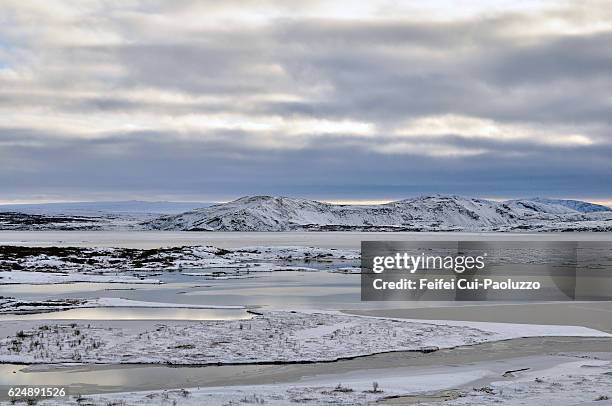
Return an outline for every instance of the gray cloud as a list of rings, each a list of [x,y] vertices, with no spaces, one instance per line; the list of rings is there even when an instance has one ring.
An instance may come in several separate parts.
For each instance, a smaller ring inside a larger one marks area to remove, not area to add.
[[[609,89],[612,85],[611,25],[606,25],[606,5],[598,2],[531,10],[516,10],[448,18],[413,18],[410,10],[370,10],[347,20],[334,13],[324,18],[326,2],[293,8],[273,2],[248,5],[178,2],[133,1],[119,4],[93,3],[78,9],[69,3],[40,6],[35,2],[8,2],[0,28],[0,176],[6,199],[26,199],[40,195],[70,198],[82,196],[227,198],[248,193],[275,193],[326,198],[388,198],[435,191],[490,196],[546,195],[609,198],[612,144]]]

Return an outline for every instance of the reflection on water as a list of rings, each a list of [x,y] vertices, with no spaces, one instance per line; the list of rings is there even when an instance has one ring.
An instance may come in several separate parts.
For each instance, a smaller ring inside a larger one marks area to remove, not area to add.
[[[161,285],[127,284],[119,283],[99,283],[77,282],[75,283],[67,283],[44,285],[46,284],[12,284],[0,285],[0,295],[4,296],[27,295],[35,295],[68,294],[78,292],[105,291],[125,291],[145,288],[149,289],[163,286]]]
[[[181,283],[168,283],[161,285],[138,286],[133,290],[122,284],[114,284],[110,287],[97,284],[82,284],[73,291],[65,291],[66,285],[19,285],[20,292],[6,292],[5,296],[10,296],[32,300],[39,300],[69,298],[88,298],[115,297],[148,302],[177,303],[195,305],[227,306],[225,305],[260,306],[268,310],[282,310],[290,308],[310,308],[328,310],[429,307],[440,304],[435,302],[362,302],[360,295],[360,276],[326,272],[299,272],[282,271],[269,273],[256,273],[257,278],[249,279],[217,280],[204,280],[200,277],[193,277],[174,273],[181,278]],[[148,309],[150,313],[156,310]]]
[[[72,395],[80,394],[123,391],[130,390],[155,390],[171,388],[202,386],[220,386],[229,383],[233,380],[250,379],[256,380],[263,373],[273,373],[279,370],[279,365],[255,365],[200,367],[171,367],[155,365],[147,366],[122,365],[106,366],[102,365],[38,366],[31,366],[8,364],[0,365],[0,386],[30,385],[35,386],[45,385],[67,387],[67,392]],[[6,391],[0,391],[0,400],[7,400]]]
[[[333,296],[345,294],[350,294],[354,295],[357,293],[354,287],[330,286],[322,286],[314,289],[310,286],[264,286],[260,287],[233,289],[226,289],[220,292],[208,291],[196,291],[185,293],[186,296],[203,295],[242,295],[250,297],[262,296],[293,297],[299,296],[308,297]]]
[[[76,367],[70,368],[64,368],[60,367],[54,370],[46,371],[35,371],[29,372],[29,367],[22,365],[17,365],[5,364],[0,366],[0,385],[55,385],[78,384],[95,384],[95,379],[99,379],[99,381],[111,386],[118,386],[127,383],[131,373],[130,368],[121,369],[120,368],[96,371],[98,373],[90,374],[83,374],[82,378],[75,376],[82,368]]]
[[[192,283],[152,284],[107,283],[76,282],[74,283],[42,284],[14,284],[0,285],[0,296],[41,298],[50,297],[54,295],[62,297],[111,297],[113,292],[120,293],[125,297],[125,292],[140,290],[152,291],[159,290],[165,290],[171,288],[180,288],[192,286]]]
[[[245,310],[239,309],[192,309],[170,308],[81,308],[69,310],[53,312],[30,314],[10,314],[0,315],[0,321],[17,320],[229,320],[246,319],[252,317]]]

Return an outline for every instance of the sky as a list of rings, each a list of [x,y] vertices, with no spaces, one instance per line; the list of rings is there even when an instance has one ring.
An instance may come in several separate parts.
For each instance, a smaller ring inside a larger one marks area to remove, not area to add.
[[[326,1],[207,1],[115,0],[45,1],[3,0],[0,4],[0,202],[150,199],[154,200],[223,201],[245,195],[268,194],[338,201],[381,201],[435,193],[496,198],[543,196],[612,201],[612,13],[610,1]]]

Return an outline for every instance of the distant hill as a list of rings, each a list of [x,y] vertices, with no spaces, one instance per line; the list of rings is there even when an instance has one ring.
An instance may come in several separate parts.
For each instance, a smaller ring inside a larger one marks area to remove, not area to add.
[[[246,196],[231,202],[200,208],[176,215],[169,215],[141,223],[144,228],[156,230],[216,231],[338,231],[342,230],[365,231],[513,231],[517,230],[548,231],[612,231],[612,210],[586,202],[535,198],[501,202],[458,196],[435,195],[418,197],[377,205],[344,205],[325,203],[312,200],[269,196]]]
[[[54,203],[28,204],[16,204],[0,205],[0,212],[16,212],[32,214],[86,214],[107,213],[126,214],[130,213],[147,214],[176,214],[195,209],[209,206],[213,203],[193,202],[145,201],[130,200],[129,201],[78,202]]]
[[[556,199],[543,198],[535,197],[528,200],[549,204],[555,204],[570,208],[577,211],[585,213],[600,212],[607,211],[611,211],[612,209],[606,206],[583,201],[578,200]]]

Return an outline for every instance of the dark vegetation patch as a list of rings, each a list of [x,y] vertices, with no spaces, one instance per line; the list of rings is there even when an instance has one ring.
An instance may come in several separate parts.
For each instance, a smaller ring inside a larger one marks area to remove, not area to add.
[[[84,230],[82,229],[95,230],[102,229],[102,219],[98,217],[63,215],[33,214],[16,212],[0,212],[0,229],[5,230],[30,230],[34,229],[43,230],[47,229],[62,230]]]
[[[199,258],[194,251],[194,247],[171,247],[148,249],[120,248],[51,247],[34,247],[5,245],[0,247],[0,271],[18,271],[22,270],[49,271],[64,271],[68,269],[101,269],[106,268],[125,269],[146,268],[151,267],[155,268],[172,267],[177,259],[195,260]],[[212,253],[218,256],[228,255],[234,252],[224,249],[218,249]],[[62,264],[47,263],[43,260],[60,260]]]

